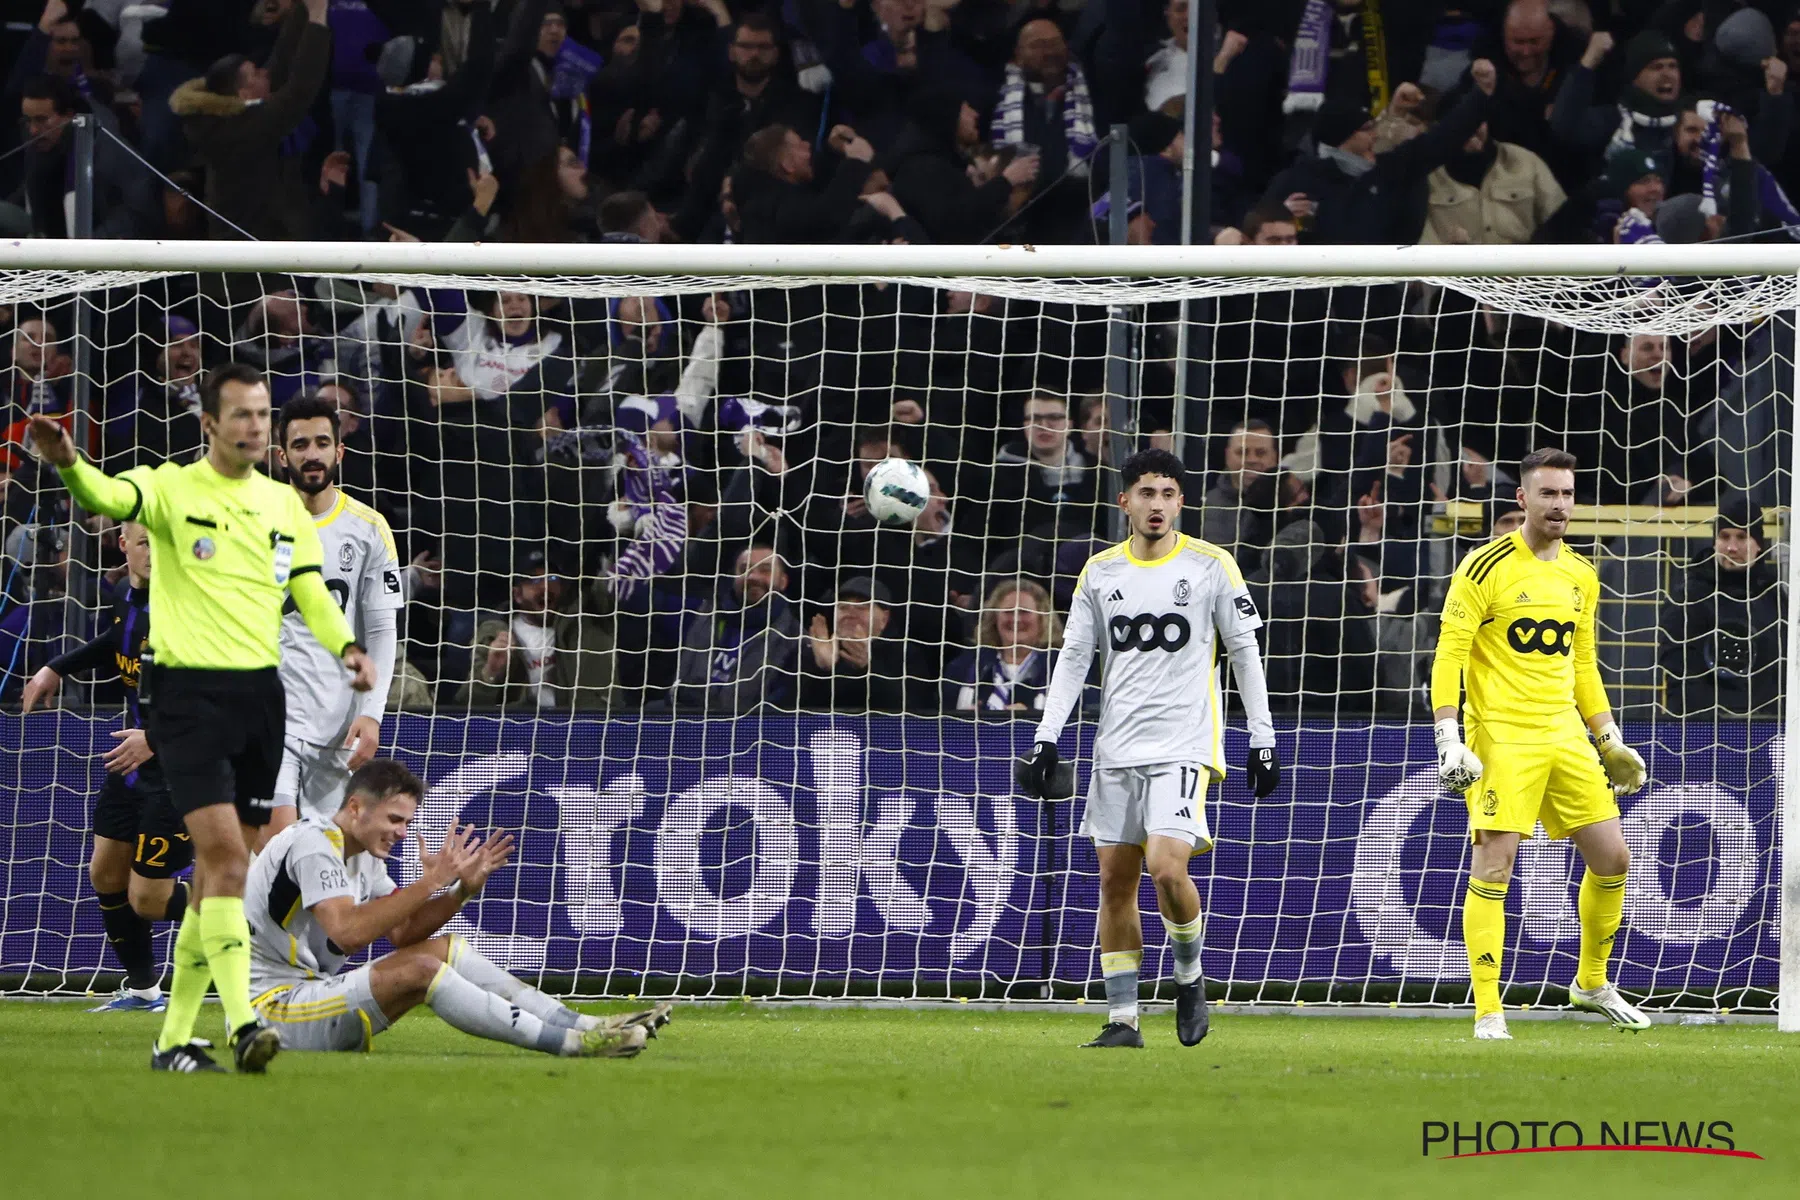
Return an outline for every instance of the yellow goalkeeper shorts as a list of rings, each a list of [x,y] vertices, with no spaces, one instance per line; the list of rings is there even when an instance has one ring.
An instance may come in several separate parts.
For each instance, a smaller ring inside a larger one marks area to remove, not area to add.
[[[1466,794],[1471,834],[1479,830],[1511,831],[1529,837],[1540,820],[1549,838],[1562,839],[1572,831],[1620,815],[1618,805],[1592,743],[1585,737],[1543,744],[1494,743],[1478,729],[1472,731],[1470,746],[1485,768],[1482,776]]]

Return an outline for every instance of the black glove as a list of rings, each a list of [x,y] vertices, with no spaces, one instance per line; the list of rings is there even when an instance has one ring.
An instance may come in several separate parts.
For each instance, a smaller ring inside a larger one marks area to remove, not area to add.
[[[1280,762],[1273,747],[1256,748],[1251,747],[1245,766],[1248,783],[1257,799],[1265,798],[1275,791],[1280,781]]]
[[[1022,762],[1019,781],[1026,794],[1037,799],[1049,798],[1053,777],[1059,762],[1059,750],[1053,742],[1041,741],[1036,743],[1030,755]]]

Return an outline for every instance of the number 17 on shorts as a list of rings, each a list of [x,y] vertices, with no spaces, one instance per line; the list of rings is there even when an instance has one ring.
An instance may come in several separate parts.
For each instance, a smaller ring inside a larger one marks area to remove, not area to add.
[[[1210,851],[1213,840],[1203,805],[1210,772],[1204,764],[1175,762],[1093,770],[1081,832],[1101,845],[1144,844],[1152,834],[1186,841],[1200,853]]]

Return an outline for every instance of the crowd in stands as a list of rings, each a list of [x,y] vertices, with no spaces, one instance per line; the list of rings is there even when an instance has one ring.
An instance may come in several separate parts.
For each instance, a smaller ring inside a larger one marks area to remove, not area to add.
[[[1433,537],[1433,515],[1457,500],[1486,506],[1480,537],[1514,520],[1508,464],[1547,441],[1578,454],[1584,502],[1724,505],[1717,545],[1668,582],[1659,662],[1674,678],[1669,707],[1758,709],[1773,700],[1783,603],[1764,528],[1793,378],[1786,319],[1680,337],[1603,338],[1418,285],[1265,291],[1196,304],[1189,369],[1174,370],[1174,312],[1147,305],[1135,319],[1130,400],[1107,377],[1110,332],[1102,310],[892,284],[616,299],[263,276],[160,279],[91,304],[92,451],[111,469],[198,453],[200,372],[234,359],[267,371],[276,403],[310,392],[337,404],[348,449],[343,484],[387,514],[412,565],[404,695],[416,704],[745,711],[757,706],[1013,714],[1039,705],[1071,591],[1084,558],[1114,536],[1107,466],[1127,443],[1168,445],[1184,426],[1195,531],[1232,551],[1270,621],[1271,692],[1288,707],[1413,713],[1440,585],[1464,540]],[[106,238],[569,242],[1050,244],[1107,240],[1106,214],[1122,199],[1132,245],[1173,245],[1182,235],[1187,0],[441,0],[0,0],[9,124],[0,127],[0,235],[57,238],[76,233],[76,115],[94,126],[92,234]],[[1223,0],[1205,43],[1216,79],[1209,206],[1191,214],[1193,240],[1242,245],[1691,241],[1800,238],[1800,155],[1789,66],[1800,65],[1800,13],[1790,1],[1294,0],[1259,6]],[[7,538],[0,696],[61,636],[68,568],[67,502],[15,445],[0,464]],[[74,302],[4,309],[4,421],[78,406]],[[880,527],[859,498],[866,468],[894,454],[927,464],[934,498],[914,527]],[[1113,153],[1127,153],[1128,196],[1109,195]]]

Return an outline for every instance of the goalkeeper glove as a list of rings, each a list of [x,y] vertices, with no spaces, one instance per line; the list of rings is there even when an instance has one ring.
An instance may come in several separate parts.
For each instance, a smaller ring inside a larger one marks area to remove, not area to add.
[[[1279,758],[1274,747],[1251,747],[1245,766],[1247,781],[1257,799],[1265,798],[1275,791],[1279,783],[1281,770]]]
[[[1054,742],[1038,741],[1030,755],[1019,765],[1019,783],[1028,796],[1038,799],[1050,798],[1052,783],[1059,761],[1059,750]]]
[[[1439,720],[1435,728],[1440,784],[1446,791],[1462,794],[1474,785],[1484,772],[1484,766],[1476,755],[1463,744],[1456,719],[1452,717]]]
[[[1609,722],[1597,736],[1596,741],[1603,767],[1615,794],[1620,796],[1634,794],[1645,785],[1648,770],[1642,757],[1624,742],[1617,725]]]

